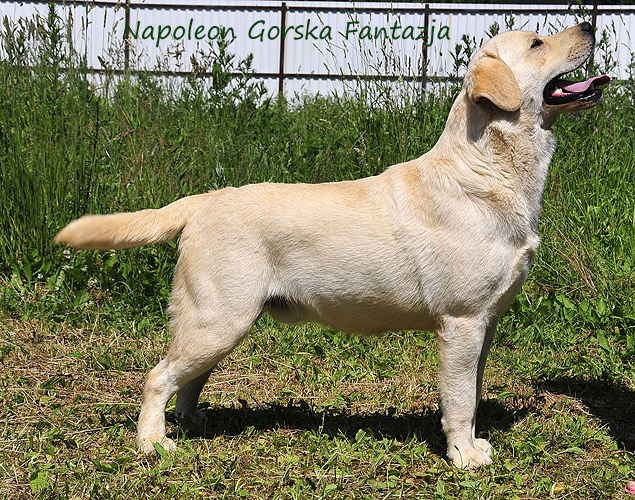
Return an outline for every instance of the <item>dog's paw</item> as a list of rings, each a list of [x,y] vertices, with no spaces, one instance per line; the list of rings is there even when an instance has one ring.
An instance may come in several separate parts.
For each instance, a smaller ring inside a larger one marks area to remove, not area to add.
[[[473,443],[474,447],[462,449],[454,448],[448,451],[448,456],[455,467],[463,469],[469,469],[492,463],[492,447],[486,439],[474,439]]]
[[[493,448],[492,446],[487,440],[479,438],[475,438],[473,441],[475,448],[479,449],[483,452],[489,457],[491,458],[493,454]]]
[[[156,451],[154,443],[158,443],[162,448],[168,452],[172,452],[176,450],[176,444],[173,440],[168,438],[164,436],[149,436],[137,440],[137,445],[139,449],[142,453],[148,454],[152,454]]]

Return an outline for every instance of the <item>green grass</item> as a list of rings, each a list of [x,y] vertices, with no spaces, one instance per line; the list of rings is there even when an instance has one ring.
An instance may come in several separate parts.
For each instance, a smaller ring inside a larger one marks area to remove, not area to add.
[[[51,246],[52,236],[66,223],[85,212],[108,212],[160,206],[187,194],[258,181],[315,182],[363,177],[427,151],[441,133],[452,94],[397,103],[387,98],[378,106],[360,95],[343,98],[306,98],[296,102],[259,100],[259,90],[248,78],[230,87],[222,72],[239,63],[218,56],[214,92],[206,93],[195,78],[182,91],[160,87],[150,79],[109,81],[99,90],[90,89],[81,60],[64,51],[63,35],[53,18],[41,22],[29,50],[18,29],[6,30],[3,45],[9,57],[0,63],[0,383],[0,498],[465,498],[625,498],[624,483],[635,478],[635,309],[635,147],[633,83],[610,85],[603,105],[579,115],[561,117],[555,128],[559,146],[549,175],[539,232],[543,240],[528,282],[501,324],[487,368],[478,429],[497,449],[494,464],[471,472],[454,470],[445,460],[436,385],[435,337],[429,332],[398,333],[361,341],[315,325],[282,326],[262,317],[249,338],[215,371],[200,400],[208,419],[201,433],[169,424],[170,432],[178,438],[179,453],[146,458],[133,449],[144,375],[162,357],[169,339],[166,309],[177,243],[117,252],[80,252]]]

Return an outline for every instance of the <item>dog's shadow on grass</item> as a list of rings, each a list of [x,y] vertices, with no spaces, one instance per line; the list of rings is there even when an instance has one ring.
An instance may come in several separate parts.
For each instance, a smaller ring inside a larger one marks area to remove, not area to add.
[[[397,414],[394,409],[367,413],[359,413],[345,408],[323,407],[317,406],[300,399],[283,403],[277,402],[264,403],[256,407],[251,407],[243,400],[240,407],[216,407],[203,403],[200,408],[206,414],[203,426],[189,427],[183,422],[174,435],[184,431],[188,437],[201,437],[205,439],[212,439],[218,436],[235,436],[254,431],[285,429],[318,432],[334,438],[342,436],[353,440],[359,431],[363,430],[379,439],[388,438],[403,441],[413,438],[427,445],[432,452],[440,456],[444,456],[446,444],[441,424],[441,414],[439,410],[427,409],[420,411],[402,414]],[[511,411],[495,400],[483,400],[479,407],[477,419],[480,425],[476,428],[485,438],[491,429],[506,430],[528,413],[528,408]],[[173,414],[167,414],[168,419],[175,424],[176,420]]]
[[[576,399],[583,403],[592,415],[599,419],[609,431],[612,438],[617,442],[619,447],[631,451],[635,450],[635,429],[633,415],[635,415],[635,392],[626,386],[603,380],[586,380],[578,378],[569,378],[565,377],[541,382],[535,386],[542,392],[548,391],[554,394],[559,394]]]
[[[379,439],[387,438],[403,441],[413,438],[427,445],[431,452],[444,457],[446,444],[441,425],[441,414],[439,410],[428,408],[407,413],[398,413],[393,409],[371,412],[361,412],[345,407],[319,406],[300,399],[283,402],[266,402],[253,407],[244,400],[230,407],[218,407],[204,402],[200,407],[206,416],[203,426],[191,427],[184,423],[176,427],[172,437],[184,433],[189,437],[212,439],[219,436],[249,435],[253,430],[262,431],[284,429],[316,432],[335,438],[343,436],[353,440],[361,429]],[[539,393],[549,392],[576,399],[583,403],[591,413],[604,424],[620,448],[633,451],[635,447],[632,415],[635,414],[635,392],[625,386],[599,380],[586,380],[575,378],[560,378],[539,382],[535,386]],[[481,437],[487,437],[491,430],[506,432],[517,422],[525,418],[527,413],[541,413],[541,398],[531,400],[518,400],[515,405],[506,405],[495,399],[483,400],[480,404],[477,417],[477,431]],[[176,423],[176,418],[169,412],[166,416],[170,422]]]

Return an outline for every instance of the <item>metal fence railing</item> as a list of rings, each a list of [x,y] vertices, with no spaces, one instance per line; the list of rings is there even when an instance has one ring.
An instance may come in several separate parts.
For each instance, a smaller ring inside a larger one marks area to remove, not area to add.
[[[415,84],[426,88],[429,83],[461,76],[461,59],[469,58],[469,47],[478,45],[496,25],[500,30],[524,28],[548,34],[586,19],[593,24],[603,45],[597,61],[617,79],[629,79],[635,66],[630,33],[635,33],[635,6],[616,6],[594,3],[586,6],[548,3],[496,5],[483,4],[307,2],[303,1],[241,0],[215,0],[212,5],[203,0],[99,1],[85,0],[59,1],[54,2],[61,18],[68,23],[76,49],[87,56],[89,67],[96,73],[148,72],[167,77],[183,77],[190,74],[198,58],[223,38],[230,44],[228,48],[238,62],[253,53],[253,76],[265,83],[270,92],[327,92],[368,79]],[[0,1],[0,15],[15,20],[44,13],[51,1],[17,2]]]

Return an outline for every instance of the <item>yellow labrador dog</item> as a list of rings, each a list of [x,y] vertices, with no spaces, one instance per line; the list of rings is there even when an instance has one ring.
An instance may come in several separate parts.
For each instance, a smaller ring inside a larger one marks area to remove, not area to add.
[[[144,452],[153,452],[153,442],[173,450],[176,444],[166,437],[164,414],[168,401],[177,393],[176,416],[193,421],[204,418],[196,403],[212,369],[241,342],[264,311],[283,322],[297,322],[310,318],[335,329],[365,335],[401,330],[436,330],[438,339],[442,424],[447,437],[447,455],[456,466],[465,468],[491,463],[492,448],[486,440],[475,438],[475,419],[485,363],[499,317],[509,306],[526,278],[539,241],[536,231],[545,179],[555,145],[551,127],[559,114],[593,107],[602,96],[597,86],[609,80],[604,76],[576,83],[558,79],[582,65],[594,50],[594,32],[587,22],[547,38],[531,32],[505,32],[484,43],[469,65],[462,90],[450,112],[444,132],[432,150],[417,159],[391,167],[378,176],[352,181],[313,185],[256,184],[187,197],[160,209],[108,215],[89,215],[72,222],[57,235],[56,242],[87,249],[115,249],[145,245],[172,239],[182,232],[171,300],[173,340],[166,357],[148,374],[139,420],[137,444]]]

